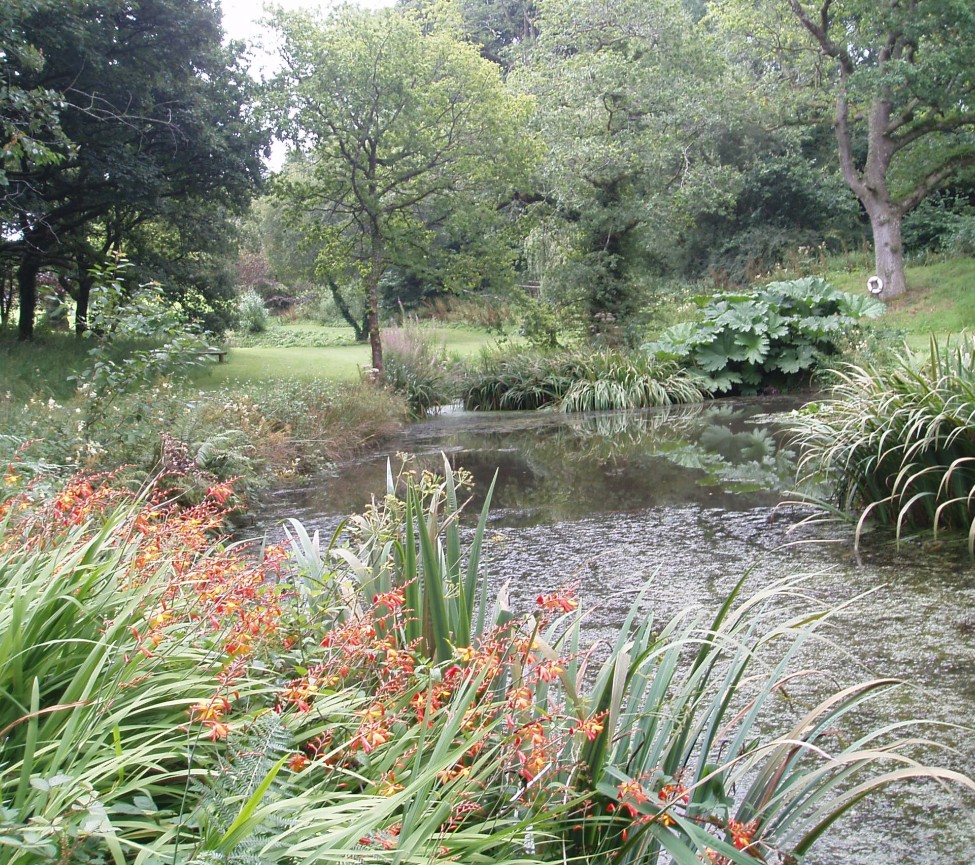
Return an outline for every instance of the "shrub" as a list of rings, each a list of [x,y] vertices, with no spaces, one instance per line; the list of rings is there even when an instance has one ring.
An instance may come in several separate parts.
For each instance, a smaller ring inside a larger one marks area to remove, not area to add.
[[[975,214],[969,214],[960,218],[955,225],[951,234],[948,239],[947,244],[949,250],[956,255],[975,255]]]
[[[531,353],[483,355],[479,367],[468,372],[462,399],[466,408],[485,410],[511,410],[555,407],[563,411],[587,411],[641,408],[702,400],[702,384],[699,378],[679,369],[674,362],[614,351],[604,351],[591,354],[573,351],[543,356]]]
[[[807,405],[799,415],[795,432],[803,453],[799,465],[804,480],[826,481],[842,511],[859,515],[857,537],[868,517],[895,528],[899,537],[906,529],[932,528],[936,536],[941,528],[967,531],[971,548],[975,551],[975,370],[971,350],[956,350],[943,355],[933,341],[929,358],[922,365],[904,357],[892,368],[850,366],[841,373],[827,400]]]
[[[263,300],[254,290],[248,289],[240,294],[238,298],[238,319],[240,327],[245,333],[255,334],[264,332],[268,327],[270,316]]]
[[[416,313],[422,318],[445,323],[463,323],[499,333],[514,322],[514,315],[508,303],[492,296],[470,296],[443,295],[422,300]]]
[[[12,467],[7,476],[18,480],[9,484],[13,490],[37,477],[63,475],[79,469],[111,470],[125,464],[142,479],[164,472],[166,483],[195,502],[213,482],[235,479],[238,505],[277,479],[321,470],[337,459],[348,457],[398,430],[408,413],[402,397],[367,383],[344,384],[310,381],[247,382],[208,391],[191,390],[165,380],[118,398],[105,407],[96,427],[85,426],[82,397],[63,403],[33,399],[24,404],[0,400],[5,433],[0,439],[0,460]]]
[[[699,300],[700,313],[697,321],[678,324],[645,348],[659,357],[674,358],[701,372],[709,388],[717,392],[756,393],[761,387],[787,387],[807,377],[822,358],[837,353],[837,339],[848,335],[862,318],[879,316],[885,307],[873,298],[840,292],[821,278],[809,277],[792,281],[770,283],[752,294],[724,293]]]

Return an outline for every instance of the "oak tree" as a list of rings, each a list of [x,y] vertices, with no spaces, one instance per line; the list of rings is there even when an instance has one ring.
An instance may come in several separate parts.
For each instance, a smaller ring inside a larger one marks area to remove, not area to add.
[[[901,230],[903,217],[933,192],[959,178],[964,169],[975,164],[975,69],[970,50],[975,41],[975,7],[967,0],[722,0],[711,4],[713,19],[736,46],[751,55],[761,79],[777,83],[779,96],[792,99],[796,120],[833,123],[843,177],[869,216],[874,241],[877,275],[884,281],[886,297],[906,291]]]

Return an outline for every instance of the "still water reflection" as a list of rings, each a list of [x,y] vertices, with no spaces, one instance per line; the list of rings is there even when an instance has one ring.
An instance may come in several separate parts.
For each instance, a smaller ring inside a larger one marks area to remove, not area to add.
[[[445,415],[409,429],[380,454],[348,463],[304,489],[280,491],[262,515],[261,523],[271,531],[286,517],[296,516],[311,527],[329,530],[385,490],[386,460],[399,452],[414,453],[420,466],[438,470],[445,454],[453,465],[471,471],[476,481],[473,514],[497,469],[491,519],[497,540],[489,559],[497,582],[510,581],[513,604],[529,610],[536,595],[578,579],[587,607],[596,608],[590,625],[593,639],[612,637],[622,615],[649,580],[648,607],[663,620],[690,605],[712,610],[745,572],[755,587],[789,575],[810,574],[809,589],[831,606],[871,591],[832,624],[830,645],[820,645],[805,663],[831,669],[838,684],[873,675],[896,675],[921,686],[877,705],[863,721],[877,724],[922,714],[953,725],[931,734],[956,750],[938,759],[969,774],[975,774],[975,740],[969,728],[975,705],[975,570],[963,549],[909,543],[898,554],[879,536],[855,555],[845,528],[796,526],[804,514],[796,508],[777,507],[793,481],[795,455],[784,444],[775,419],[797,405],[786,399],[734,401],[637,413],[583,416],[531,413]],[[972,800],[960,801],[934,785],[903,786],[896,797],[875,801],[849,818],[806,859],[813,865],[959,865],[975,862],[975,824]]]

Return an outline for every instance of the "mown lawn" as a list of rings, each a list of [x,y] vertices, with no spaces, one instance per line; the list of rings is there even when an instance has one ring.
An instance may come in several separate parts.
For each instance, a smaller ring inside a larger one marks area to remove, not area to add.
[[[310,380],[323,378],[336,381],[353,381],[358,379],[362,371],[371,365],[370,347],[366,344],[354,344],[351,329],[304,324],[275,326],[268,338],[285,344],[231,348],[225,362],[208,364],[205,370],[197,373],[196,383],[203,387],[218,387],[234,380],[252,381],[273,379]],[[449,355],[463,358],[476,355],[484,348],[492,346],[497,340],[497,334],[476,328],[427,325],[423,328],[435,340],[445,346]],[[325,341],[336,343],[331,345],[310,346],[287,344],[318,335]]]

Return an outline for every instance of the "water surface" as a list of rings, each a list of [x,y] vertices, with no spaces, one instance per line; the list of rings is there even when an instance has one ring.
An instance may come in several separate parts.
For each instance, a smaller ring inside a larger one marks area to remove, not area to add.
[[[550,413],[448,414],[411,427],[380,453],[345,464],[305,488],[278,492],[261,517],[270,529],[292,515],[312,527],[329,531],[385,490],[388,458],[396,465],[398,452],[414,453],[418,466],[440,470],[444,459],[473,473],[475,484],[471,512],[475,514],[496,470],[491,523],[496,542],[487,556],[494,580],[509,583],[514,607],[529,610],[536,595],[578,581],[586,608],[594,607],[589,636],[611,640],[626,610],[648,583],[645,613],[663,620],[690,606],[713,611],[746,572],[754,589],[790,575],[811,574],[805,588],[833,607],[870,592],[836,617],[828,633],[834,642],[815,647],[803,662],[831,670],[836,686],[879,674],[902,677],[920,686],[879,703],[862,721],[875,724],[922,715],[968,728],[975,708],[975,569],[962,546],[906,543],[898,554],[879,534],[854,553],[848,528],[797,525],[808,512],[779,504],[793,483],[795,454],[782,440],[782,414],[797,406],[795,399],[737,400],[635,413],[564,415]],[[895,796],[876,800],[861,808],[815,849],[809,865],[966,865],[975,861],[972,799],[961,802],[935,785],[903,785]],[[938,759],[954,768],[975,775],[975,736],[955,726],[928,732],[956,750]]]

